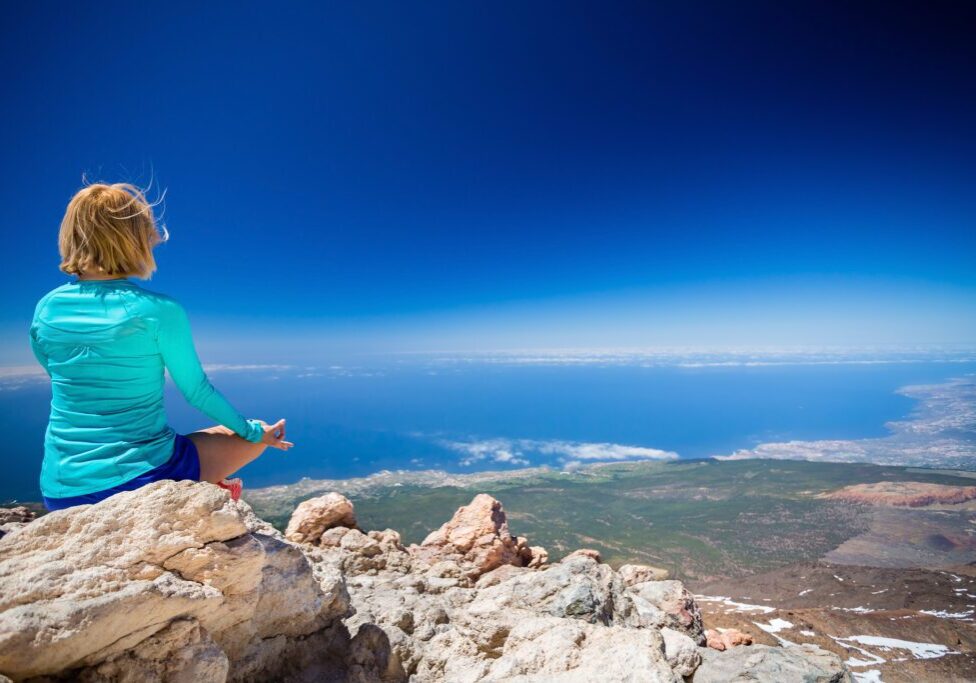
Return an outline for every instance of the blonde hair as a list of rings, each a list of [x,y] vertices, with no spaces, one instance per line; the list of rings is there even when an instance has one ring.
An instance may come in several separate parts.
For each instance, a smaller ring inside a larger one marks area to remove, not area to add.
[[[93,183],[78,191],[68,204],[59,232],[60,270],[68,274],[79,275],[84,271],[99,271],[107,275],[148,279],[157,268],[152,249],[167,240],[169,235],[164,225],[161,234],[152,210],[155,203],[150,203],[141,189],[129,183],[104,184]]]

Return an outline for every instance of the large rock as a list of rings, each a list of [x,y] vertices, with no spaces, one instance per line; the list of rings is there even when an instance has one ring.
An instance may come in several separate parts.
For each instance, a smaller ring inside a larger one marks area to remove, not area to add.
[[[349,613],[349,599],[341,573],[315,572],[302,552],[279,536],[251,531],[247,504],[233,502],[226,491],[206,483],[164,481],[111,497],[97,504],[53,512],[0,540],[0,672],[14,679],[69,672],[76,678],[98,678],[102,672],[150,670],[163,661],[177,675],[202,680],[238,680],[257,677],[285,677],[290,653],[308,639],[342,626],[340,619]],[[322,661],[343,656],[322,650]]]
[[[464,579],[473,580],[499,566],[509,564],[519,566],[533,562],[533,555],[541,556],[541,548],[527,552],[525,542],[520,547],[519,540],[510,533],[505,513],[500,502],[484,493],[475,496],[469,505],[459,507],[451,519],[426,537],[420,545],[413,545],[407,548],[418,561],[431,565],[445,560],[457,563]]]
[[[486,629],[482,618],[473,621],[477,628],[465,629],[463,623],[460,628],[446,629],[431,640],[429,649],[441,654],[422,660],[415,678],[422,681],[449,681],[453,683],[497,682],[542,683],[591,683],[595,681],[624,681],[636,683],[678,683],[683,679],[671,669],[666,659],[661,634],[656,631],[603,626],[579,620],[534,615],[526,611],[519,614],[511,629]]]
[[[588,556],[578,555],[567,557],[543,571],[527,571],[516,574],[508,579],[481,589],[469,608],[470,613],[488,617],[519,609],[552,616],[570,618],[608,625],[621,622],[630,609],[630,603],[624,596],[624,586],[618,575],[607,565],[598,563]]]
[[[336,492],[331,492],[321,496],[303,501],[294,511],[286,528],[285,535],[287,539],[300,543],[318,543],[326,530],[337,527],[356,528],[356,520],[352,503],[344,496]]]
[[[721,651],[707,647],[699,648],[702,661],[691,680],[695,683],[751,683],[757,681],[794,681],[806,683],[852,683],[851,674],[838,656],[811,644],[782,647],[755,645],[748,647],[736,647]]]
[[[428,683],[617,681],[675,683],[694,673],[703,656],[710,667],[695,681],[728,680],[826,680],[837,658],[818,650],[751,648],[763,656],[750,660],[696,647],[705,641],[697,605],[679,581],[644,580],[652,574],[640,567],[625,572],[630,582],[591,551],[579,551],[550,566],[544,550],[510,534],[499,502],[482,493],[418,546],[404,547],[396,530],[364,531],[355,527],[353,506],[337,495],[315,499],[292,518],[290,541],[216,486],[186,482],[160,482],[98,503],[53,513],[0,540],[0,680],[50,676],[63,681],[267,681],[333,683]]]

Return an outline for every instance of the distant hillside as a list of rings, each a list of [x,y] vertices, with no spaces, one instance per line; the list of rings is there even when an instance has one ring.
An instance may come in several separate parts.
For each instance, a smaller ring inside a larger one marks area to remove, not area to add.
[[[969,526],[970,511],[931,511],[924,508],[879,512],[870,506],[822,496],[851,485],[884,482],[915,482],[965,486],[975,482],[970,473],[863,464],[759,460],[722,461],[695,460],[591,465],[572,473],[540,468],[519,471],[453,475],[441,472],[389,472],[354,480],[315,481],[248,491],[246,497],[260,515],[282,528],[298,501],[325,491],[338,490],[354,499],[359,516],[372,528],[397,527],[407,542],[419,542],[429,529],[429,520],[448,516],[477,490],[504,498],[513,529],[538,541],[556,558],[580,546],[597,548],[612,566],[637,561],[665,567],[677,578],[705,580],[760,572],[803,561],[819,559],[851,539],[867,537],[873,528],[893,514],[923,524],[928,535],[955,538]],[[924,560],[930,565],[955,565],[976,560],[976,544],[927,548]],[[909,557],[904,566],[918,566]]]

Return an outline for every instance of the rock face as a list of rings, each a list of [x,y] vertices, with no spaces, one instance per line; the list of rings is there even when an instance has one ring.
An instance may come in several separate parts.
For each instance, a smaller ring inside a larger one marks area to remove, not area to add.
[[[112,497],[100,503],[51,513],[0,540],[0,672],[14,680],[49,674],[67,674],[80,680],[111,680],[149,670],[160,679],[219,681],[274,677],[284,680],[302,680],[305,671],[324,667],[334,671],[346,670],[350,638],[341,620],[351,612],[344,580],[339,571],[315,571],[299,548],[257,524],[244,503],[234,503],[226,492],[210,484],[166,481]]]
[[[523,683],[613,681],[677,683],[694,674],[694,681],[743,680],[843,680],[847,669],[829,653],[777,648],[740,647],[721,652],[703,647],[705,636],[696,602],[681,583],[639,567],[618,573],[591,552],[576,552],[550,565],[545,551],[510,533],[501,503],[482,493],[421,544],[404,548],[396,530],[358,530],[351,502],[336,493],[300,504],[284,537],[217,486],[186,482],[161,482],[90,505],[53,513],[0,540],[0,675],[18,681],[39,677],[88,681],[349,681],[353,683],[519,681]]]
[[[956,486],[918,482],[877,482],[879,483],[851,485],[822,496],[824,498],[871,505],[901,507],[925,507],[935,505],[957,505],[976,499],[976,486]]]

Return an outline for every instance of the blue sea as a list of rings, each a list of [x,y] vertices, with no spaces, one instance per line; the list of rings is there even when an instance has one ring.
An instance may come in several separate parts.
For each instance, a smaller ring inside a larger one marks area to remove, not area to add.
[[[455,472],[505,469],[544,464],[563,468],[610,458],[694,458],[722,455],[770,441],[862,438],[886,435],[885,422],[908,416],[915,401],[895,392],[910,384],[934,383],[976,372],[974,362],[825,363],[821,364],[651,364],[636,362],[582,363],[507,362],[472,360],[441,362],[408,358],[286,367],[215,367],[208,370],[214,385],[246,415],[271,421],[287,417],[289,438],[297,445],[287,453],[271,449],[240,473],[249,487],[291,482],[304,478],[341,478],[366,475],[382,469],[442,469]],[[37,482],[49,401],[49,385],[41,378],[0,392],[0,428],[7,437],[2,456],[1,500],[39,500]],[[171,424],[182,433],[210,425],[209,419],[189,408],[172,385],[167,386],[167,404]]]

